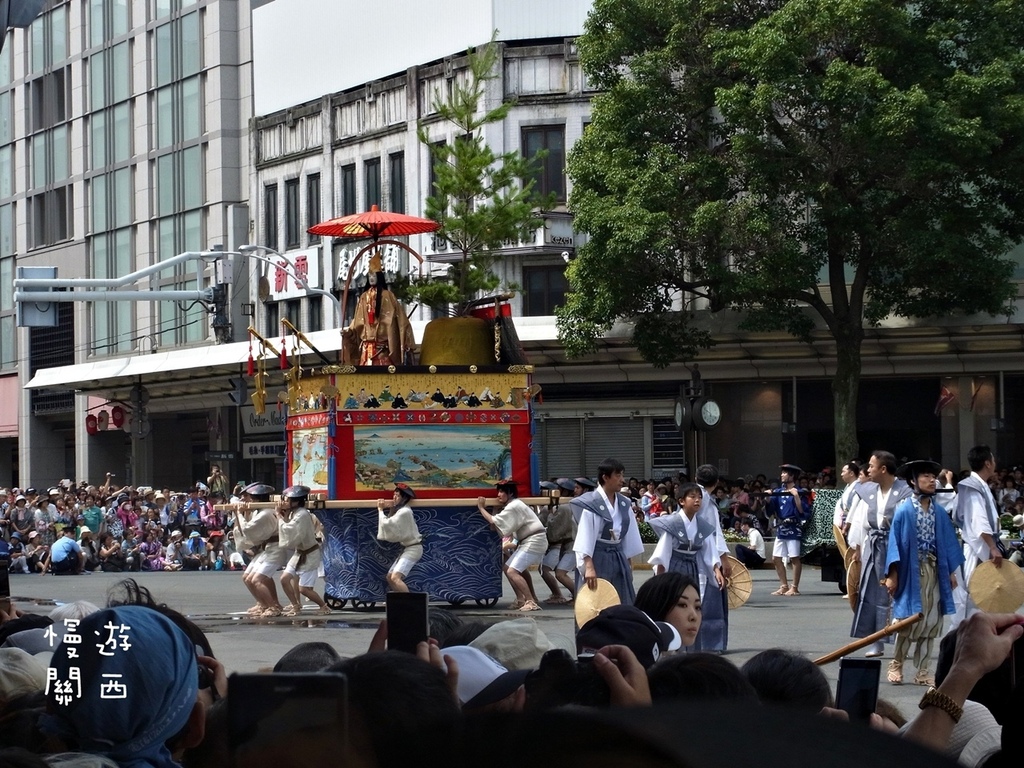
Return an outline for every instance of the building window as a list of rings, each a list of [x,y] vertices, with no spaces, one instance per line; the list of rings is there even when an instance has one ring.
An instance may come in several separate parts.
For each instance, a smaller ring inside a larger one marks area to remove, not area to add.
[[[566,199],[565,166],[565,149],[564,126],[539,126],[522,129],[522,154],[527,158],[532,158],[536,169],[534,176],[537,191],[542,195],[554,194],[556,201],[564,203]],[[542,152],[547,153],[540,157],[535,157]]]
[[[156,160],[156,209],[159,216],[166,216],[189,209],[201,207],[204,201],[203,168],[202,147],[196,146],[187,149],[159,156]]]
[[[0,368],[12,368],[16,362],[16,354],[15,319],[13,297],[14,257],[3,250],[2,240],[0,243]],[[0,208],[0,228],[5,224],[2,208]]]
[[[365,210],[370,210],[374,204],[380,209],[382,202],[381,179],[381,164],[380,157],[365,161],[364,167],[365,179]]]
[[[133,221],[132,201],[134,200],[134,187],[131,166],[110,173],[97,176],[91,180],[90,185],[92,210],[91,225],[92,232],[97,234],[129,226]]]
[[[13,122],[12,117],[12,91],[8,91],[0,92],[0,145],[12,141],[13,135],[12,126]],[[3,60],[3,55],[0,53],[0,60]]]
[[[198,12],[193,12],[155,28],[152,39],[155,82],[156,87],[164,86],[174,81],[198,74],[201,69],[201,40],[200,17]]]
[[[350,215],[357,213],[356,188],[356,170],[355,165],[346,165],[341,168],[341,207],[342,215]]]
[[[549,316],[555,314],[555,307],[563,305],[565,300],[565,296],[569,289],[565,278],[563,265],[555,266],[523,267],[523,316]]]
[[[130,302],[99,301],[91,303],[92,324],[91,352],[96,356],[131,351],[135,345],[133,325],[133,307]],[[131,228],[126,228],[113,232],[102,233],[91,238],[89,244],[91,276],[96,279],[114,278],[132,272],[133,254]],[[94,180],[93,189],[95,195],[97,186]]]
[[[32,81],[28,85],[32,131],[41,131],[51,127],[55,124],[66,121],[68,112],[67,108],[68,96],[66,86],[66,69],[62,68],[46,74]]]
[[[321,203],[320,174],[311,174],[307,176],[306,205],[306,226],[307,230],[311,227],[321,222]],[[309,244],[319,243],[321,238],[317,235],[309,234]]]
[[[152,1],[153,5],[153,14],[152,19],[157,20],[172,14],[180,13],[183,10],[192,7],[196,5],[197,0],[152,0],[147,0],[147,5]]]
[[[406,213],[405,168],[404,153],[389,154],[389,210],[396,213]]]
[[[201,76],[193,76],[170,84],[157,90],[153,104],[154,114],[152,122],[155,132],[155,143],[157,147],[163,148],[200,138],[203,132],[203,104],[201,94]]]
[[[16,250],[14,236],[14,203],[0,204],[0,257],[6,257],[14,254]]]
[[[31,74],[39,73],[68,57],[68,5],[62,4],[37,17],[30,26],[29,34],[31,42]]]
[[[299,179],[290,179],[285,181],[284,190],[284,209],[285,243],[286,249],[297,248],[300,244],[300,208]]]
[[[73,194],[70,185],[32,196],[29,200],[29,214],[32,236],[31,247],[36,248],[67,240],[72,236],[72,227]]]
[[[307,300],[308,310],[308,322],[305,328],[306,332],[310,333],[322,330],[323,328],[322,316],[323,312],[323,302],[319,297],[312,296]],[[334,311],[333,306],[331,306],[332,318]]]
[[[208,336],[209,315],[203,307],[195,302],[173,302],[165,301],[158,304],[159,318],[158,338],[160,347],[171,348],[183,344],[200,342]],[[203,250],[206,239],[203,224],[204,210],[195,210],[185,213],[179,213],[160,219],[157,223],[157,236],[158,258],[163,261],[182,252]],[[197,284],[193,265],[181,264],[159,273],[159,287],[183,290],[200,290],[203,286]]]
[[[279,314],[280,302],[268,302],[264,304],[265,308],[265,333],[268,338],[272,338],[280,333]]]
[[[132,104],[130,100],[120,104],[92,114],[89,119],[89,129],[90,161],[92,169],[99,170],[109,165],[130,160],[132,155]]]
[[[89,8],[90,46],[99,46],[111,39],[126,34],[130,27],[129,20],[129,0],[89,0]]]
[[[278,189],[276,184],[265,186],[264,193],[264,224],[265,228],[264,239],[264,244],[269,247],[277,250],[279,246],[278,237]]]

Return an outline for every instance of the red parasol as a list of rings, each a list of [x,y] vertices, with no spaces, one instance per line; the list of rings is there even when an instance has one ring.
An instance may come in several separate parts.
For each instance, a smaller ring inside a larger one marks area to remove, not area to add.
[[[377,205],[373,205],[368,212],[348,215],[323,222],[309,228],[308,232],[313,235],[337,237],[374,237],[372,238],[405,236],[436,231],[441,225],[434,220],[397,213],[380,211]]]

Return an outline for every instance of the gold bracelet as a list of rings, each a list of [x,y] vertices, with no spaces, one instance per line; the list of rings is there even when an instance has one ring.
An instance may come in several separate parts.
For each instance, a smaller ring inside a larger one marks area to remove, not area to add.
[[[918,707],[923,710],[928,707],[935,707],[943,711],[948,714],[955,724],[959,722],[963,714],[963,708],[959,705],[948,695],[938,690],[934,687],[930,687],[921,700]]]

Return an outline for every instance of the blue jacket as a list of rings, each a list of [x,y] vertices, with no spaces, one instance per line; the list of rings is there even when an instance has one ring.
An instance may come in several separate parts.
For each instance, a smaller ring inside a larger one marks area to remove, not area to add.
[[[916,518],[917,512],[910,497],[900,502],[895,511],[889,534],[886,573],[893,562],[897,564],[898,588],[893,600],[893,617],[899,619],[906,618],[922,611],[919,579]],[[964,556],[957,539],[954,527],[946,511],[933,499],[931,507],[935,520],[936,548],[936,572],[940,596],[940,614],[947,615],[955,612],[950,576],[964,563]]]

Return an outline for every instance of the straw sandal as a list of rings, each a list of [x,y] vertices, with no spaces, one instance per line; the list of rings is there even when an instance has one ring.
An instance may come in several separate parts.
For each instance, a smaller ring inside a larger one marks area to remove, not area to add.
[[[329,605],[325,605],[317,610],[316,615],[327,615],[333,612]]]
[[[920,669],[916,674],[914,680],[914,685],[929,686],[935,686],[935,681],[934,676],[930,674],[927,669]]]
[[[517,599],[508,605],[508,610],[517,611],[521,609],[525,603],[522,601]]]
[[[532,600],[527,600],[518,610],[521,612],[527,612],[538,611],[542,610],[541,606],[540,606]]]
[[[301,608],[294,605],[286,606],[280,614],[284,616],[293,617],[299,614],[301,610]]]
[[[903,682],[903,674],[902,670],[903,666],[903,662],[893,659],[888,666],[887,675],[887,681],[894,685],[901,685]]]
[[[281,616],[283,612],[281,608],[277,607],[271,607],[264,610],[260,616],[263,618],[269,618]]]
[[[781,587],[775,591],[770,593],[771,595],[776,596],[785,596],[789,589],[788,585]]]
[[[572,601],[561,596],[553,596],[543,601],[545,605],[563,605]]]
[[[791,587],[784,593],[786,597],[787,596],[800,596],[801,594],[799,590],[795,587]]]

